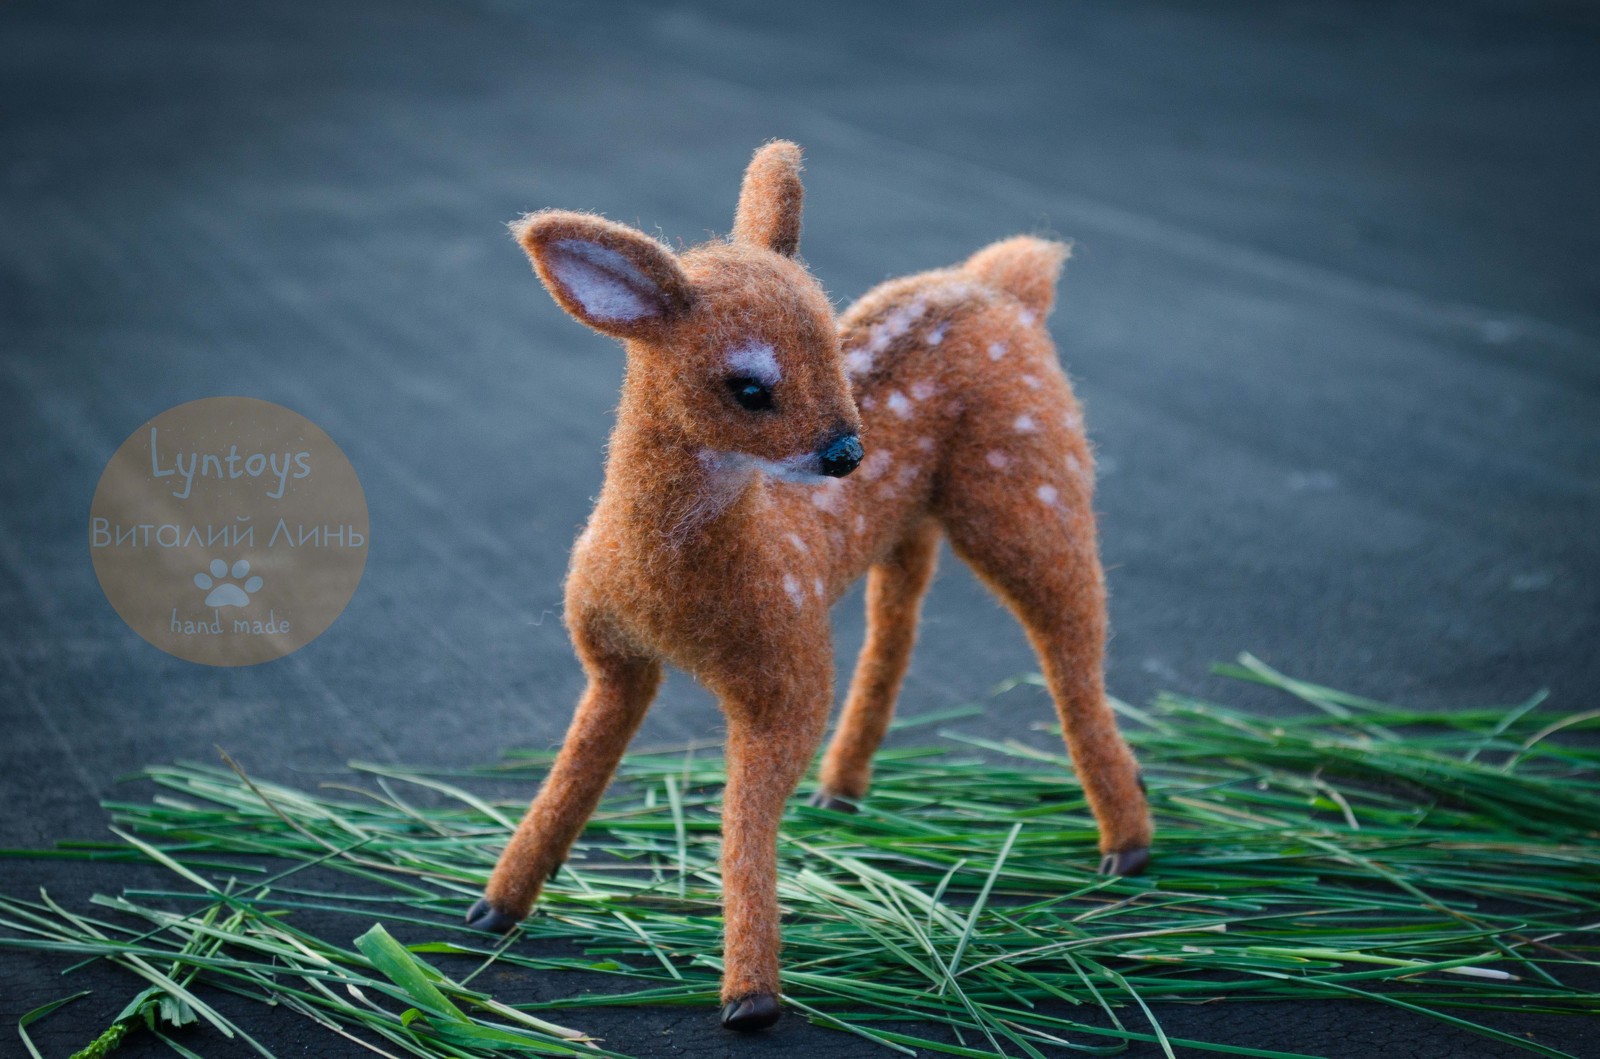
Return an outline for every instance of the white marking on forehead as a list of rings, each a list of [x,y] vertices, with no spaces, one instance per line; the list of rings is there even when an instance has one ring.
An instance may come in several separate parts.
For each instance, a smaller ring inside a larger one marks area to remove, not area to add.
[[[1037,488],[1036,494],[1040,500],[1049,505],[1055,506],[1059,495],[1057,490],[1053,485],[1043,484]]]
[[[1025,385],[1032,389],[1038,390],[1042,384],[1040,379],[1032,375],[1025,374],[1020,377]]]
[[[1011,462],[1009,457],[1004,452],[997,450],[992,450],[986,454],[986,460],[989,465],[996,469],[1004,469]]]
[[[902,418],[907,418],[911,413],[911,402],[900,391],[893,391],[888,395],[886,402],[889,408],[897,415]]]
[[[926,400],[939,392],[938,387],[934,384],[925,380],[917,380],[910,388],[911,395],[914,400]]]
[[[589,315],[600,320],[629,321],[660,314],[663,308],[649,296],[660,288],[621,253],[585,239],[574,238],[552,241],[547,258],[548,266],[568,292],[578,301]]]
[[[1006,343],[997,341],[990,344],[987,351],[991,360],[997,361],[1006,355],[1007,349]]]
[[[768,386],[775,386],[783,377],[772,345],[759,342],[747,342],[726,353],[725,362],[732,371],[756,380]]]
[[[870,481],[880,477],[887,469],[892,461],[890,451],[876,447],[863,461],[858,473],[863,480]]]
[[[1031,309],[1024,308],[1018,311],[1017,320],[1025,326],[1031,325],[1036,322],[1037,316]]]
[[[1031,415],[1025,413],[1018,416],[1014,422],[1014,429],[1023,433],[1029,433],[1034,431],[1036,427],[1035,421]]]
[[[803,607],[805,598],[799,582],[792,574],[785,573],[783,580],[784,590],[797,608]]]
[[[790,532],[785,535],[788,542],[801,553],[806,553],[808,548],[805,542],[797,533]]]
[[[852,376],[860,376],[868,373],[872,369],[875,358],[872,352],[866,349],[854,348],[844,352],[843,361],[846,372]]]

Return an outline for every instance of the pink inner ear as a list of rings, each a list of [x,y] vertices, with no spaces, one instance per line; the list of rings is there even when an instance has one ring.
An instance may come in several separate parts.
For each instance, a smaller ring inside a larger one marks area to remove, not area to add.
[[[594,242],[580,239],[564,239],[551,242],[545,250],[544,263],[571,298],[579,304],[586,315],[598,321],[627,322],[662,315],[664,311],[664,296],[658,285],[642,272],[623,254]]]

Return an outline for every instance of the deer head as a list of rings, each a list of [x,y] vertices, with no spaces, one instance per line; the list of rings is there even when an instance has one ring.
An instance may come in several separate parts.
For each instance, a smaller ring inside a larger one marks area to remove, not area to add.
[[[861,461],[860,422],[842,366],[832,309],[820,285],[797,258],[802,198],[799,148],[776,140],[757,151],[745,174],[732,236],[678,253],[637,229],[585,213],[549,210],[525,217],[513,227],[544,285],[565,311],[589,327],[622,340],[627,351],[630,390],[639,395],[638,408],[624,411],[650,419],[649,426],[695,449],[708,464],[724,468],[755,469],[792,481],[844,476]]]

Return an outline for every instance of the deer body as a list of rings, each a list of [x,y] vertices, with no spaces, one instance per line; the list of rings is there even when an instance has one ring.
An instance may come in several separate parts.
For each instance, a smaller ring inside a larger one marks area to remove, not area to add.
[[[799,149],[777,141],[758,152],[747,173],[733,238],[675,254],[637,231],[587,215],[553,212],[529,216],[518,232],[547,288],[578,319],[625,340],[630,360],[600,498],[572,553],[565,617],[590,683],[556,762],[468,920],[501,931],[524,917],[586,823],[656,691],[664,662],[687,670],[716,695],[729,723],[723,842],[726,937],[723,1024],[740,1030],[769,1026],[779,1015],[779,911],[776,896],[776,834],[782,812],[821,741],[833,695],[829,606],[865,573],[869,629],[815,801],[842,809],[867,795],[871,755],[884,735],[907,664],[941,534],[1017,614],[1038,654],[1100,832],[1104,872],[1141,871],[1152,832],[1136,765],[1103,698],[1105,599],[1091,507],[1093,472],[1080,412],[1044,326],[1065,247],[1026,236],[991,245],[963,265],[881,284],[836,321],[818,284],[793,257],[799,234]]]

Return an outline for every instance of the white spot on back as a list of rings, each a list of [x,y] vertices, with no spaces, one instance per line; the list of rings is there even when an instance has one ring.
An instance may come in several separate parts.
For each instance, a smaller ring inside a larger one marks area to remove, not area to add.
[[[937,346],[941,344],[947,333],[947,327],[941,324],[928,332],[925,339],[928,345],[933,346]]]
[[[915,445],[920,451],[927,452],[931,452],[934,448],[934,443],[932,438],[924,436],[916,438]]]
[[[919,472],[919,468],[913,464],[907,464],[902,466],[897,476],[898,484],[903,487],[913,483]]]
[[[825,589],[823,580],[818,576],[814,581],[814,589],[816,597],[821,601],[825,595]]]
[[[887,449],[876,448],[865,456],[858,473],[863,480],[870,481],[880,477],[887,469],[892,461],[891,453]]]
[[[986,460],[989,465],[996,469],[1004,469],[1011,462],[1009,457],[1005,453],[998,450],[992,450],[986,454]]]
[[[892,391],[886,399],[887,406],[901,418],[907,418],[911,413],[911,402],[899,391]]]
[[[859,376],[868,373],[872,368],[875,358],[872,352],[866,349],[854,348],[845,352],[843,362],[846,372],[852,376]]]
[[[748,342],[726,353],[725,362],[729,368],[740,375],[752,378],[768,386],[775,386],[781,379],[781,370],[772,346],[762,342]]]
[[[915,322],[926,310],[925,302],[920,298],[906,305],[897,307],[890,311],[881,322],[872,327],[868,347],[873,354],[884,351],[892,341],[908,332]]]
[[[919,401],[928,399],[938,393],[938,387],[929,381],[923,380],[917,380],[910,388],[912,398]]]
[[[820,484],[812,491],[812,502],[815,507],[826,512],[832,512],[836,510],[842,497],[843,483],[841,479],[830,479],[824,484]]]
[[[1059,495],[1057,490],[1053,485],[1043,484],[1037,488],[1036,494],[1040,500],[1049,505],[1055,506]]]
[[[787,541],[801,553],[806,553],[808,550],[806,543],[797,533],[789,532],[786,536]]]
[[[1070,431],[1076,432],[1082,428],[1082,420],[1080,414],[1076,411],[1072,409],[1068,409],[1063,415],[1062,420],[1064,426]]]
[[[1037,428],[1033,417],[1029,414],[1024,413],[1018,416],[1014,422],[1014,429],[1019,432],[1026,433],[1032,432]]]
[[[1018,321],[1025,326],[1030,326],[1036,321],[1037,315],[1030,309],[1024,308],[1018,311],[1017,317]]]
[[[1003,342],[996,342],[990,344],[987,351],[991,360],[997,361],[1006,355],[1007,349],[1007,345]]]
[[[1035,376],[1026,374],[1021,376],[1023,382],[1028,388],[1038,390],[1043,383]]]
[[[867,395],[862,397],[859,403],[861,407],[866,410],[871,410],[875,409],[877,403],[875,397],[871,395]]]
[[[940,282],[936,288],[943,297],[953,301],[979,295],[979,290],[969,281],[958,279],[951,279]]]
[[[783,578],[784,590],[797,608],[803,607],[805,598],[799,582],[792,574],[786,573]]]

